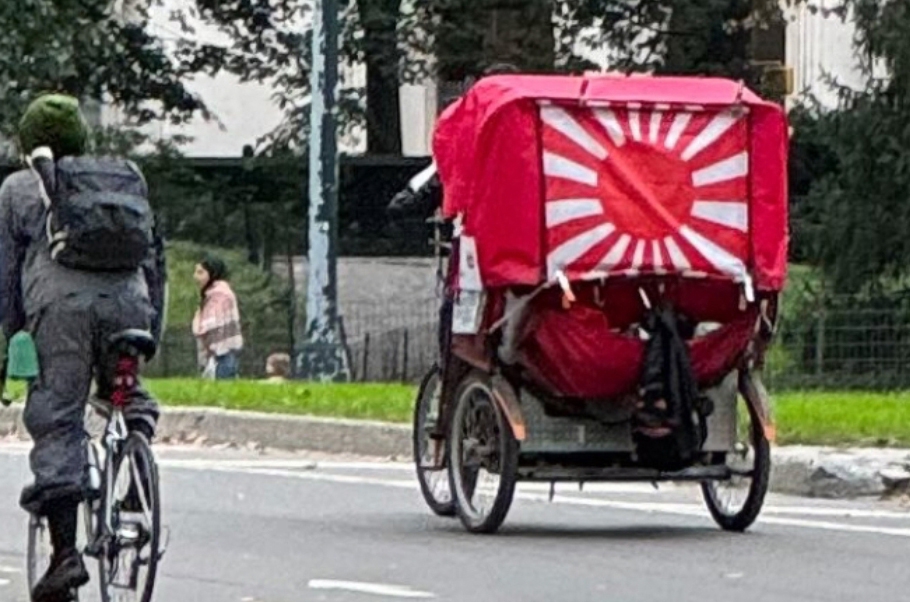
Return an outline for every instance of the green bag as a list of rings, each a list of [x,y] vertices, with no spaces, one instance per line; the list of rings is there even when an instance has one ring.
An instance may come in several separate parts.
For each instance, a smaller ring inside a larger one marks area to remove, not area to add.
[[[9,340],[8,351],[7,378],[11,380],[30,380],[38,377],[39,371],[39,365],[37,353],[32,337],[28,332],[20,331]]]

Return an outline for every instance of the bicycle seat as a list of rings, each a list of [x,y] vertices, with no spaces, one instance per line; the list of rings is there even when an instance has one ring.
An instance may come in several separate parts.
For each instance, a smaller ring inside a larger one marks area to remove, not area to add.
[[[109,338],[109,342],[118,353],[125,353],[131,355],[142,355],[147,361],[154,357],[157,350],[157,345],[151,333],[145,330],[137,329],[129,329],[114,334]]]

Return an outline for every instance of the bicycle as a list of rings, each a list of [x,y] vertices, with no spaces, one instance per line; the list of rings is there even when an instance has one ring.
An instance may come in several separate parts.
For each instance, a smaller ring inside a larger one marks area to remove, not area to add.
[[[117,354],[113,393],[110,400],[89,399],[89,406],[106,420],[103,436],[95,440],[86,432],[89,490],[80,512],[86,539],[83,555],[98,560],[102,602],[126,601],[151,602],[158,565],[166,550],[166,544],[162,544],[160,495],[157,465],[149,443],[142,434],[129,431],[123,414],[137,382],[140,356],[147,361],[155,355],[156,345],[150,333],[142,330],[127,330],[113,335],[110,340]],[[32,514],[29,520],[27,575],[30,592],[45,572],[50,562],[50,538],[46,519]],[[146,568],[146,576],[140,588],[140,573],[141,568]],[[74,591],[71,598],[78,601],[78,594]]]

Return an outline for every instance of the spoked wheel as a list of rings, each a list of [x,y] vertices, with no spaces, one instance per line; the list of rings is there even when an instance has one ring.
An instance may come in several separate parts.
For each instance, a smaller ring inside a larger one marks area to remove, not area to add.
[[[454,494],[458,516],[467,530],[476,533],[493,533],[501,526],[511,505],[516,484],[519,447],[509,424],[495,401],[489,379],[480,373],[472,372],[462,382],[457,392],[448,445],[450,487]]]
[[[104,502],[110,505],[114,535],[102,545],[99,561],[102,602],[151,602],[159,561],[163,551],[161,544],[160,497],[157,468],[149,446],[143,437],[132,433],[126,440],[122,452],[114,465],[113,496]]]
[[[455,505],[450,489],[445,460],[446,445],[444,439],[434,439],[429,435],[439,419],[441,398],[441,380],[438,367],[434,367],[424,378],[421,384],[415,406],[413,421],[413,451],[418,480],[423,498],[433,513],[440,516],[450,517],[455,515]]]
[[[27,576],[29,592],[31,592],[37,583],[49,568],[52,554],[52,549],[47,519],[34,515],[30,515],[29,520],[27,559]]]
[[[742,532],[749,528],[759,515],[769,486],[770,476],[770,446],[757,415],[741,395],[737,395],[737,439],[733,451],[727,454],[727,464],[732,473],[730,480],[702,482],[702,491],[710,513],[719,526],[727,531]]]

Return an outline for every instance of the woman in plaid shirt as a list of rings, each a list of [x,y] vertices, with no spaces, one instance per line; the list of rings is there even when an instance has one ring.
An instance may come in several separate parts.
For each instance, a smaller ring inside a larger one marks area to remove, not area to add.
[[[193,334],[196,338],[200,364],[205,378],[222,379],[236,378],[239,370],[239,354],[243,347],[240,316],[236,296],[227,281],[228,272],[225,263],[217,257],[208,256],[195,267],[194,278],[201,291],[200,305],[195,314],[192,325]]]

